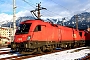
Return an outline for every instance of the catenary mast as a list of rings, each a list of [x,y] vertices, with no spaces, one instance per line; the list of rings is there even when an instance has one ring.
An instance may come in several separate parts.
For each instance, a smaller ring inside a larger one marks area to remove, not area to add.
[[[76,21],[76,28],[78,31],[78,15],[75,15]]]
[[[15,8],[16,10],[15,0],[13,0],[13,38],[12,42],[14,39],[14,37],[16,29],[16,22],[15,24],[16,20],[15,22],[16,18],[16,17],[15,13],[16,11]]]

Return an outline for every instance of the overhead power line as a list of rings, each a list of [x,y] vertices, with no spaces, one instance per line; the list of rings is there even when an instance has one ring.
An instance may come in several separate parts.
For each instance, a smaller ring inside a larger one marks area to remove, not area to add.
[[[23,1],[34,8],[34,9],[37,8],[33,6],[37,6],[31,3],[26,1],[27,0],[21,0]],[[59,15],[59,14],[49,10],[46,11],[50,11],[49,12],[60,16],[62,15]],[[52,15],[52,14],[51,13],[51,15]]]
[[[35,4],[32,4],[26,1],[27,0],[21,0],[23,1],[34,8],[36,7],[32,6]]]
[[[73,12],[67,8],[66,7],[59,4],[52,0],[51,1],[60,6],[70,12]]]

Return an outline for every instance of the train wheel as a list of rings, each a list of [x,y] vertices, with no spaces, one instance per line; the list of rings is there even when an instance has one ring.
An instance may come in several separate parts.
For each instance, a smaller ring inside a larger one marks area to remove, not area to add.
[[[37,49],[38,54],[39,53],[43,53],[40,47],[38,48]]]
[[[53,52],[53,48],[54,50],[53,45],[50,45],[48,48],[49,53],[50,52]]]
[[[53,50],[57,49],[55,47],[55,45],[52,45]],[[60,48],[60,45],[59,46]]]
[[[44,52],[45,52],[46,48],[45,46],[42,46],[41,50]]]
[[[53,45],[51,45],[49,49],[50,52],[53,52]]]
[[[71,48],[75,48],[73,47],[75,46],[73,42],[71,45]]]
[[[37,49],[33,49],[33,51],[26,52],[24,51],[19,51],[20,54],[33,54],[37,52]]]
[[[43,52],[53,52],[53,45],[49,45],[47,48],[47,46],[43,46],[42,49]]]

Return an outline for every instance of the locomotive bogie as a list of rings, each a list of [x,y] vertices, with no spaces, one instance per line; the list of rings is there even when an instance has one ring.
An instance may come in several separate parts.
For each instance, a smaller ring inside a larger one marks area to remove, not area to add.
[[[19,51],[20,53],[25,54],[28,52],[30,54],[38,52],[41,53],[41,51],[44,52],[45,50],[48,50],[49,51],[49,50],[53,50],[54,49],[54,45],[55,43],[54,42],[36,42],[35,40],[34,42],[26,42],[26,43],[24,42],[24,43],[20,43],[19,45],[18,43],[11,43],[12,46],[11,46],[12,50],[14,50],[14,51]],[[53,45],[53,47],[52,46]],[[25,52],[27,52],[25,53]],[[17,46],[18,45],[18,46]],[[53,49],[52,48],[53,48]]]

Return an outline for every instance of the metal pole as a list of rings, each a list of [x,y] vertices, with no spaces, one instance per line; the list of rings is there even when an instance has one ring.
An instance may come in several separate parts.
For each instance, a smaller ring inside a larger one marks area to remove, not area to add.
[[[38,19],[40,19],[40,4],[38,4]]]
[[[16,19],[15,12],[16,12],[15,9],[16,9],[15,0],[13,0],[13,38],[12,43],[14,39],[14,35],[16,30],[16,26],[15,19],[16,21],[15,17]]]
[[[78,31],[78,15],[75,15],[76,21],[76,28]]]

